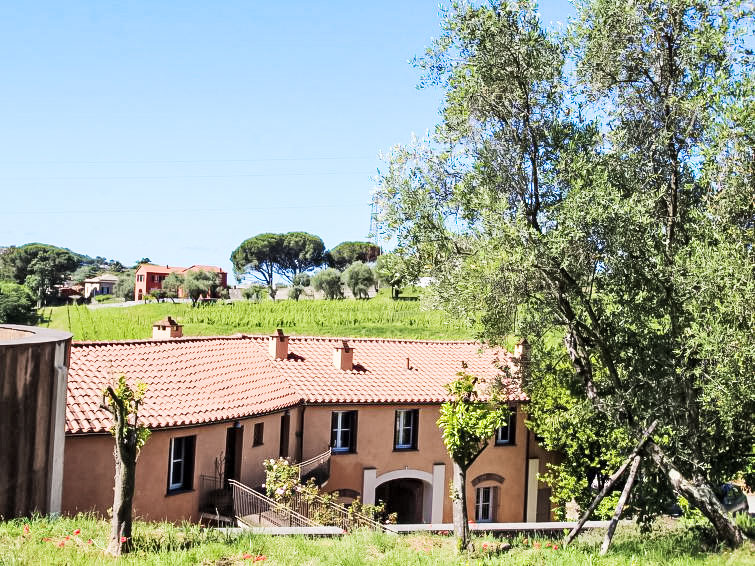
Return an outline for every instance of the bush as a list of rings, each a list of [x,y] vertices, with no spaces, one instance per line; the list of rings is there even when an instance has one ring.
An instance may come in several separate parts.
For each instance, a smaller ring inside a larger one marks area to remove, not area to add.
[[[111,301],[114,297],[114,295],[110,294],[104,294],[100,295],[96,295],[94,296],[94,300],[98,303],[102,303]]]
[[[35,299],[26,287],[12,282],[0,282],[0,323],[34,325],[39,320],[35,306]]]
[[[351,264],[342,275],[342,280],[350,289],[355,298],[361,298],[365,299],[369,297],[368,292],[369,288],[374,285],[375,281],[373,270],[367,265],[359,261]]]

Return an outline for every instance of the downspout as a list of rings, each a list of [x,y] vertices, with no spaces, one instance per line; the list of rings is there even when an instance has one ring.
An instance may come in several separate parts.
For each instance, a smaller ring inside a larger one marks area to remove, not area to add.
[[[524,486],[523,509],[522,522],[527,522],[527,512],[529,492],[529,460],[530,432],[525,425],[526,435],[524,466]]]
[[[299,415],[299,421],[296,433],[297,438],[298,436],[297,455],[297,461],[302,463],[303,459],[304,431],[304,419],[306,404],[302,402],[301,409]]]

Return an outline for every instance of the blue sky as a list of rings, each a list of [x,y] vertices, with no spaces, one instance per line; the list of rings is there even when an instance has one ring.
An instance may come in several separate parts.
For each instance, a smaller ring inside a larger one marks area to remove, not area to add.
[[[370,217],[370,194],[380,162],[377,154],[431,129],[437,121],[440,91],[415,89],[420,74],[407,62],[422,51],[439,32],[438,0],[385,1],[381,2],[99,2],[5,2],[0,23],[0,54],[3,78],[0,90],[0,246],[39,241],[132,263],[143,257],[171,265],[216,264],[231,272],[230,253],[243,239],[262,232],[307,231],[321,236],[329,248],[345,240],[366,239]],[[565,20],[573,10],[565,0],[541,5],[544,21]]]

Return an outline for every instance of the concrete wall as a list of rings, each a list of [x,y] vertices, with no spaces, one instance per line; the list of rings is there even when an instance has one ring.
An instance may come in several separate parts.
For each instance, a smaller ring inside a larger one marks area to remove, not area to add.
[[[63,468],[66,388],[70,349],[71,334],[42,328],[12,325],[0,325],[0,518],[7,518],[29,515],[36,511],[44,514],[60,512]]]

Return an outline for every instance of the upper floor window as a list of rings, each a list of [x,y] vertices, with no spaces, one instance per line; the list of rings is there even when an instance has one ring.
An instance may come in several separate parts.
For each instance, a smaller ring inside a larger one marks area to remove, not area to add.
[[[511,445],[515,444],[516,422],[516,407],[509,407],[509,416],[507,425],[500,427],[496,430],[496,439],[495,441],[496,445]]]
[[[171,439],[169,460],[168,491],[187,490],[191,490],[193,485],[194,465],[194,458],[195,436],[188,436],[184,437],[176,437]]]
[[[394,449],[399,450],[406,450],[417,449],[418,417],[418,409],[410,410],[397,410],[395,414]]]
[[[475,511],[475,521],[480,522],[492,522],[494,517],[495,503],[495,496],[496,488],[492,486],[485,487],[480,487],[476,489]]]
[[[137,281],[142,282],[144,281],[144,276],[145,275],[141,274],[137,276]]]
[[[331,448],[333,452],[338,452],[343,453],[356,451],[356,437],[357,411],[333,411],[331,421]]]

